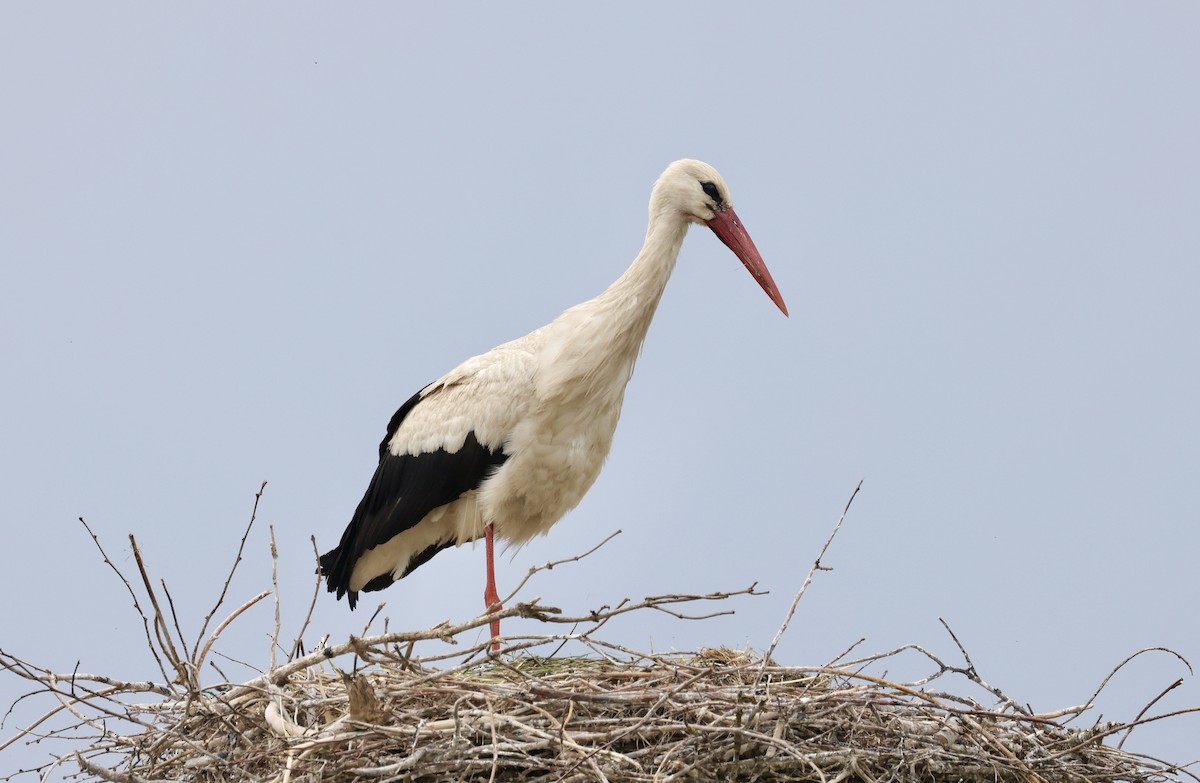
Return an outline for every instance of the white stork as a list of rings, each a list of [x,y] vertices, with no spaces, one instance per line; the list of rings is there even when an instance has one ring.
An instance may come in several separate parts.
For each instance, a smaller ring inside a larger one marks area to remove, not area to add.
[[[596,479],[610,449],[626,389],[646,333],[691,223],[705,224],[734,252],[786,317],[788,309],[756,247],[736,215],[722,177],[709,164],[687,159],[673,162],[654,184],[649,205],[649,222],[644,245],[625,273],[600,295],[565,311],[548,325],[466,361],[415,394],[392,417],[379,448],[379,465],[338,545],[319,559],[329,590],[355,607],[359,592],[381,590],[412,572],[447,547],[486,538],[487,577],[484,598],[490,612],[500,609],[494,574],[494,535],[516,546],[544,533],[579,502]],[[499,622],[490,624],[493,640],[499,635]]]

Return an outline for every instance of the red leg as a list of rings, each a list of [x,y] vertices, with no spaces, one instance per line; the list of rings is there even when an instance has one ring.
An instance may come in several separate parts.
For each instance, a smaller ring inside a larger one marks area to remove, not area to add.
[[[492,523],[488,523],[485,529],[485,541],[487,580],[485,588],[484,597],[488,612],[503,610],[501,605],[495,582],[494,561],[494,532]],[[498,652],[500,646],[497,640],[500,634],[500,620],[494,620],[489,624],[492,637],[492,652]]]

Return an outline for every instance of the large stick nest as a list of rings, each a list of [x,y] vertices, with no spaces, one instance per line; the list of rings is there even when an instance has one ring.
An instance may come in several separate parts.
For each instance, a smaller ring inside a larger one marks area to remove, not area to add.
[[[99,674],[60,674],[0,650],[0,667],[35,684],[33,695],[51,697],[52,708],[6,742],[60,740],[68,749],[35,772],[47,776],[62,763],[77,776],[115,781],[492,781],[872,781],[1200,781],[1187,770],[1121,749],[1134,726],[1169,715],[1073,728],[1108,680],[1082,705],[1038,715],[981,680],[965,649],[950,632],[965,665],[951,665],[916,644],[865,658],[809,667],[780,665],[770,658],[787,620],[764,656],[721,648],[669,655],[639,653],[601,640],[599,632],[613,616],[652,610],[692,620],[727,612],[684,615],[686,607],[757,593],[753,587],[729,593],[657,596],[571,617],[534,600],[458,625],[357,637],[303,655],[298,633],[290,660],[277,665],[279,614],[264,675],[246,682],[200,683],[207,655],[227,625],[274,591],[251,598],[205,635],[230,582],[189,647],[171,608],[168,617],[131,536],[148,612],[123,574],[163,677],[160,682],[130,682]],[[466,645],[489,620],[516,616],[538,619],[571,632],[507,638],[498,652],[487,642]],[[903,655],[927,661],[928,676],[902,683],[874,674]],[[956,682],[979,694],[984,702],[949,691],[944,682]],[[565,655],[568,644],[586,655]]]
[[[898,653],[821,667],[787,667],[723,648],[685,656],[631,655],[586,638],[598,656],[542,657],[529,653],[530,640],[494,656],[475,648],[485,659],[448,667],[413,654],[413,645],[388,638],[412,634],[389,634],[319,651],[251,682],[196,690],[115,681],[77,674],[72,678],[36,673],[84,724],[103,729],[101,736],[73,756],[84,771],[111,781],[461,780],[578,781],[757,780],[820,781],[1166,781],[1188,774],[1108,744],[1128,728],[1110,723],[1077,730],[1063,725],[1084,707],[1038,716],[1008,704],[989,706],[929,687],[939,676],[962,672],[927,654],[937,673],[919,682],[903,684],[868,674],[862,669]],[[355,675],[334,671],[330,661],[347,653],[370,665]],[[105,718],[120,717],[143,728],[121,735],[104,726]],[[536,646],[561,644],[565,637],[544,637]]]

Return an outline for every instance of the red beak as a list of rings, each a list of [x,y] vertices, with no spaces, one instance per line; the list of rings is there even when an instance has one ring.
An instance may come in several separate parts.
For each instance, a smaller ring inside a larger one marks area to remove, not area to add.
[[[733,209],[726,208],[721,211],[717,211],[714,216],[707,224],[726,246],[730,248],[786,317],[788,310],[772,277],[753,241],[741,223]]]

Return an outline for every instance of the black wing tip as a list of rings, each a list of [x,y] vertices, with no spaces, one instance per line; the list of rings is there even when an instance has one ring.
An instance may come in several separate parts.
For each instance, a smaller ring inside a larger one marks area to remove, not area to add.
[[[358,591],[348,589],[349,571],[341,562],[341,548],[340,546],[319,557],[319,564],[318,573],[326,577],[328,592],[336,593],[336,600],[340,600],[346,595],[350,610],[355,610],[358,599]]]

